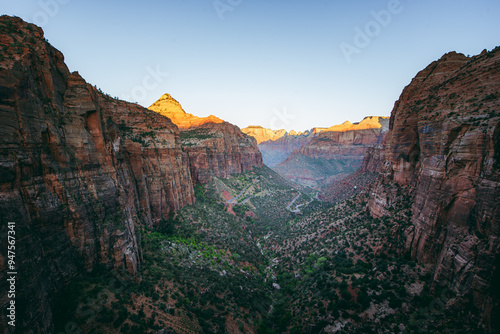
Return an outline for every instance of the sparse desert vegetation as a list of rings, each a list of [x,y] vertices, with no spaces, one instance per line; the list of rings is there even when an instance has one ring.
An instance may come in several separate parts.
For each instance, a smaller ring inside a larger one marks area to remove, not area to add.
[[[430,269],[411,261],[399,251],[404,240],[402,232],[410,223],[411,212],[403,197],[400,205],[391,209],[394,214],[391,218],[374,219],[366,213],[366,194],[360,194],[334,205],[316,200],[304,208],[301,216],[286,210],[287,203],[298,193],[290,183],[268,168],[264,167],[224,179],[215,178],[212,183],[195,188],[196,204],[171,215],[157,226],[141,231],[144,260],[139,281],[127,280],[126,290],[105,284],[114,278],[120,280],[122,273],[102,271],[81,279],[68,289],[59,308],[65,310],[56,325],[62,329],[70,318],[87,331],[91,330],[79,314],[88,307],[87,303],[104,291],[107,297],[99,302],[100,309],[92,323],[101,333],[138,333],[166,328],[173,333],[221,333],[225,332],[260,333],[318,333],[322,331],[355,332],[400,332],[440,332],[445,328],[458,330],[474,319],[472,315],[452,314],[430,309],[436,302],[445,303],[454,297],[447,291],[429,291]],[[246,203],[228,204],[226,192],[232,197],[245,189]],[[397,189],[393,189],[398,196],[405,196]],[[308,195],[301,199],[306,203]]]

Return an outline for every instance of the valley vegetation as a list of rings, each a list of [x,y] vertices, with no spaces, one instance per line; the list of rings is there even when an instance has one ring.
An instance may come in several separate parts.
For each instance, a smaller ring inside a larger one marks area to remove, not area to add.
[[[373,219],[366,211],[366,194],[362,193],[336,204],[315,200],[311,202],[312,191],[293,184],[265,166],[243,174],[236,174],[226,179],[216,178],[209,184],[195,186],[196,204],[185,207],[153,227],[141,229],[143,261],[138,280],[118,271],[97,270],[72,283],[60,297],[56,310],[56,330],[62,333],[69,322],[85,332],[114,333],[153,333],[162,329],[167,333],[302,333],[349,332],[372,333],[375,327],[378,332],[443,332],[447,330],[457,333],[477,322],[474,313],[454,314],[444,309],[444,305],[455,296],[449,291],[429,291],[430,269],[409,260],[408,255],[399,253],[405,239],[402,232],[410,223],[409,199],[396,189],[401,205],[392,209],[392,218]],[[292,213],[285,208],[296,195],[299,188],[304,193],[295,204],[305,203],[300,214]],[[228,199],[235,197],[244,189],[245,204],[227,204]]]

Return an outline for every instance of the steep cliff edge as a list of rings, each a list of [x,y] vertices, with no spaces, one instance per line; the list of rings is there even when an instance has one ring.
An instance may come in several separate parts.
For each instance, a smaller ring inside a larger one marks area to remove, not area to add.
[[[432,281],[434,289],[450,288],[457,296],[449,306],[458,309],[477,309],[482,316],[483,323],[500,329],[492,314],[498,314],[500,259],[500,207],[498,203],[500,195],[500,48],[471,58],[454,52],[448,53],[419,73],[403,91],[391,114],[390,129],[383,144],[383,151],[373,151],[383,162],[380,167],[380,176],[371,191],[369,209],[372,215],[378,217],[389,215],[398,202],[407,201],[412,210],[411,221],[404,231],[406,242],[405,251],[414,259],[434,266]],[[398,190],[403,192],[405,196],[397,196]]]
[[[263,166],[262,157],[254,138],[243,133],[238,127],[213,116],[201,118],[185,113],[179,103],[172,98],[169,94],[165,94],[148,109],[172,118],[174,123],[179,125],[181,132],[180,136],[182,148],[188,155],[193,181],[205,184],[211,181],[213,176],[224,177],[234,173],[239,173],[251,170],[255,166]]]
[[[388,129],[389,121],[388,117],[366,116],[360,123],[352,123],[347,121],[340,125],[336,125],[322,131],[311,139],[307,144],[296,150],[283,162],[273,168],[282,175],[301,184],[317,188],[342,179],[359,168],[368,149],[381,143]]]
[[[42,29],[18,19],[2,15],[0,19],[0,42],[2,49],[0,60],[0,190],[1,235],[7,236],[7,222],[16,222],[16,268],[18,275],[16,301],[18,320],[16,327],[26,333],[54,332],[52,321],[54,297],[72,280],[84,271],[91,271],[97,266],[126,269],[131,275],[138,275],[142,254],[137,224],[153,224],[172,210],[194,202],[194,197],[187,156],[181,149],[179,130],[169,119],[137,105],[115,100],[104,95],[88,84],[76,73],[69,73],[61,53],[45,41]],[[4,310],[9,301],[6,277],[7,253],[6,237],[0,240],[0,304]]]

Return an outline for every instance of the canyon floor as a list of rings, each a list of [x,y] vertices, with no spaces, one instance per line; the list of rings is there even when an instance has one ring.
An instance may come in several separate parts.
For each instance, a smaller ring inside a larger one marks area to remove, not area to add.
[[[389,332],[465,332],[475,328],[473,324],[478,322],[473,313],[461,314],[445,310],[444,305],[452,303],[455,295],[446,290],[431,292],[428,282],[432,268],[417,264],[398,252],[404,239],[402,232],[410,223],[411,210],[408,201],[393,209],[392,218],[375,219],[365,212],[366,195],[361,193],[335,204],[316,200],[314,192],[292,183],[265,166],[243,174],[236,174],[225,179],[215,178],[211,183],[195,188],[196,203],[163,220],[156,229],[142,229],[143,263],[138,281],[119,271],[99,270],[72,283],[60,297],[55,311],[57,332],[63,332],[68,325],[76,326],[84,332],[125,333],[154,332],[165,329],[164,333],[280,333]],[[287,209],[294,198],[293,208],[301,204],[300,213]],[[398,196],[405,196],[397,189],[393,189]]]

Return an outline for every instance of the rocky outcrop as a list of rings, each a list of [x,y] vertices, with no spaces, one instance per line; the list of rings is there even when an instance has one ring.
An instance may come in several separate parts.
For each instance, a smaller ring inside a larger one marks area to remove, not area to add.
[[[183,151],[188,154],[191,173],[193,181],[205,184],[211,181],[213,176],[220,177],[226,177],[232,174],[251,170],[255,166],[262,166],[262,157],[254,138],[243,133],[238,127],[217,118],[213,121],[213,116],[206,118],[200,118],[185,113],[180,105],[167,94],[166,94],[148,108],[163,115],[178,115],[172,118],[172,122],[182,124],[180,137]]]
[[[45,333],[54,332],[52,321],[54,297],[68,283],[84,271],[91,271],[97,266],[127,269],[131,275],[137,275],[141,260],[141,244],[137,224],[153,224],[168,213],[194,201],[194,197],[187,155],[181,150],[179,130],[169,119],[137,105],[111,99],[88,84],[76,73],[69,73],[63,59],[63,55],[44,40],[42,30],[17,18],[2,16],[0,20],[0,41],[2,48],[0,64],[0,189],[1,235],[7,236],[7,222],[16,222],[16,268],[18,275],[16,301],[17,329],[25,333]],[[4,310],[8,302],[6,281],[7,251],[6,238],[0,238],[0,304]]]
[[[177,125],[179,129],[184,130],[194,127],[197,127],[207,123],[211,123],[218,124],[225,122],[224,121],[215,116],[211,115],[207,117],[198,117],[191,114],[185,112],[182,107],[180,103],[176,100],[169,94],[164,94],[154,103],[149,107],[149,109],[169,118],[173,123]]]
[[[369,208],[372,215],[378,217],[386,215],[407,197],[412,212],[411,224],[404,232],[406,239],[405,251],[414,259],[434,266],[432,281],[434,289],[449,288],[457,295],[451,306],[457,309],[478,310],[484,324],[493,331],[492,314],[498,314],[500,262],[500,207],[497,202],[500,197],[500,97],[500,48],[471,58],[454,52],[448,53],[419,73],[403,91],[391,114],[390,128],[383,145],[381,175],[372,187]],[[397,189],[405,191],[406,196],[396,196]]]
[[[388,117],[377,117],[373,116],[364,118],[360,123],[352,123],[348,121],[340,125],[333,126],[321,132],[312,138],[307,144],[296,150],[283,162],[273,168],[278,172],[288,178],[304,185],[317,188],[342,179],[359,168],[368,149],[381,143],[388,129],[389,121]]]

